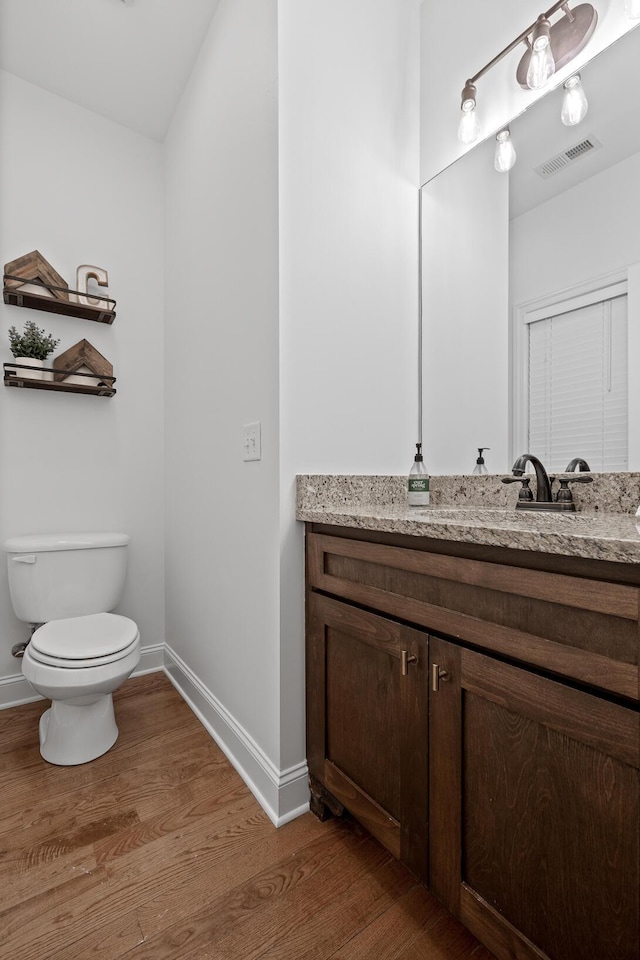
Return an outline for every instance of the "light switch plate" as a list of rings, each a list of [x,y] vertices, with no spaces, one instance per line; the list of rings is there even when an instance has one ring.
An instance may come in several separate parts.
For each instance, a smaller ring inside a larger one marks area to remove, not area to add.
[[[243,425],[243,461],[255,461],[261,459],[261,422],[258,421]]]

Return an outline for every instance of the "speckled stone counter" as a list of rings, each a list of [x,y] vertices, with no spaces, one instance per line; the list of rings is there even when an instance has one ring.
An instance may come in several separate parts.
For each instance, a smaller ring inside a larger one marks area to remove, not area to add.
[[[431,506],[422,508],[408,507],[406,501],[406,478],[394,476],[356,476],[302,475],[297,478],[297,499],[296,516],[298,520],[444,540],[627,563],[640,563],[640,518],[634,515],[640,500],[640,473],[628,474],[593,474],[594,483],[574,488],[577,513],[534,513],[515,509],[518,485],[503,485],[500,476],[431,477]]]

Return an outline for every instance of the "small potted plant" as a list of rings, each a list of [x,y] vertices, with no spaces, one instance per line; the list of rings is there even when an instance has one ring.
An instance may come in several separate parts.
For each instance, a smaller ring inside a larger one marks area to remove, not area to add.
[[[13,326],[9,328],[8,333],[11,352],[18,363],[34,367],[43,367],[48,357],[56,348],[60,341],[47,334],[44,329],[40,328],[31,320],[27,320],[22,334]],[[14,372],[23,378],[39,379],[53,379],[53,373],[14,368]]]

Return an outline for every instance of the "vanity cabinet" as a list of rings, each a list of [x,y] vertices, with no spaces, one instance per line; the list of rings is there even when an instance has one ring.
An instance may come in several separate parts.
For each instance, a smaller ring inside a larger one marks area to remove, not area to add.
[[[640,715],[638,711],[639,575],[635,566],[308,524],[307,529],[307,660],[308,752],[313,810],[338,812],[343,805],[415,873],[430,889],[500,960],[636,960],[640,954]]]
[[[427,881],[427,818],[423,815],[428,803],[428,702],[424,695],[427,682],[427,637],[415,629],[324,596],[312,594],[309,599],[307,635],[308,753],[312,807],[322,816],[322,805],[332,806],[332,797],[354,814],[381,843],[423,880]]]
[[[430,889],[497,957],[628,960],[639,955],[638,909],[640,885],[638,831],[640,803],[638,713],[618,704],[438,638],[430,638],[431,669],[445,671],[446,679],[430,697],[432,767],[429,818],[434,838],[430,863]]]

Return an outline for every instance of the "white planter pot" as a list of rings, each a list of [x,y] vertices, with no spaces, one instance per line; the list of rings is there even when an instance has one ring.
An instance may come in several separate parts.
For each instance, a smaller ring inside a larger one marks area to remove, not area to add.
[[[64,377],[64,383],[69,384],[76,384],[84,386],[97,386],[101,383],[100,378],[87,376],[77,376],[73,374]],[[79,367],[76,373],[84,373],[88,374],[91,373],[90,369],[84,365]]]
[[[34,379],[53,380],[53,373],[49,371],[22,369],[17,366],[14,370],[17,376],[26,379]],[[29,366],[42,368],[49,365],[48,361],[25,357],[15,357],[16,364],[23,364]]]

